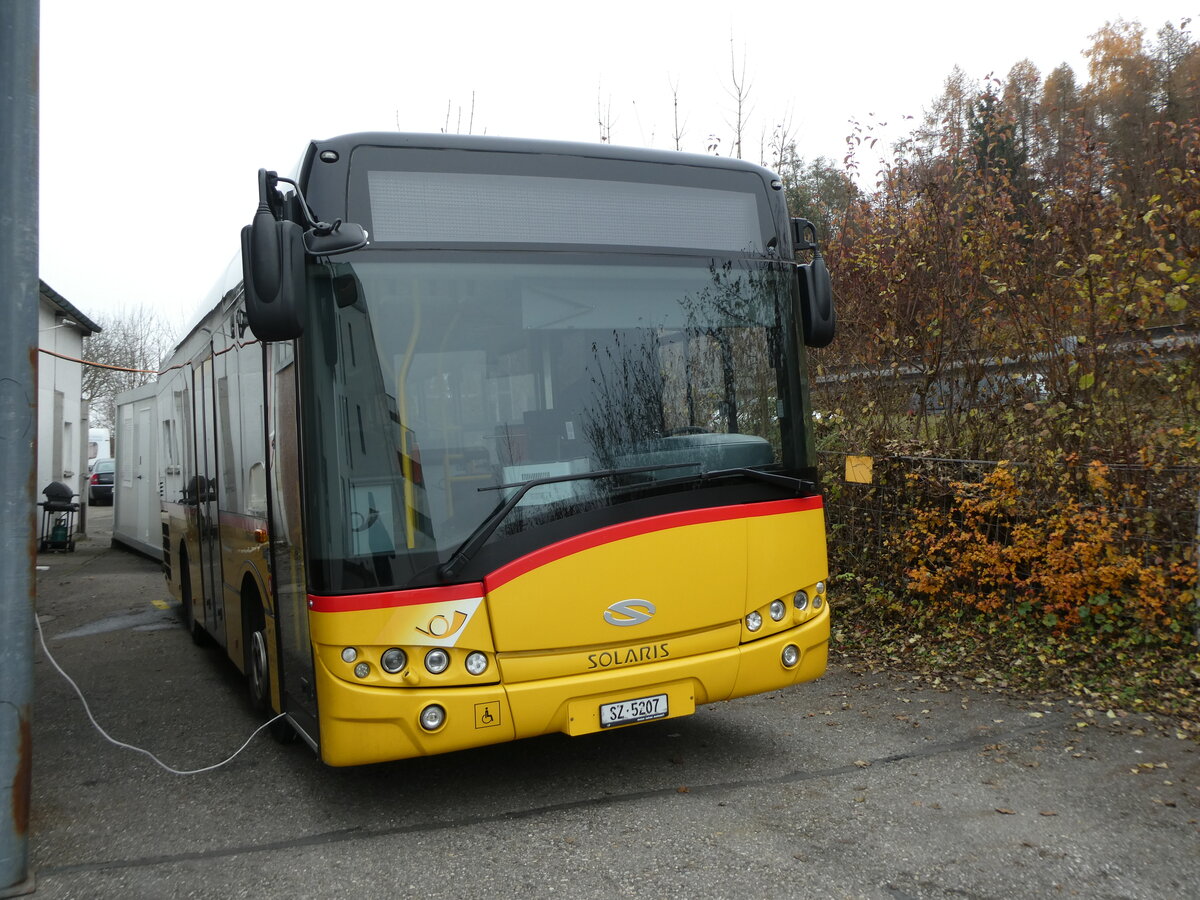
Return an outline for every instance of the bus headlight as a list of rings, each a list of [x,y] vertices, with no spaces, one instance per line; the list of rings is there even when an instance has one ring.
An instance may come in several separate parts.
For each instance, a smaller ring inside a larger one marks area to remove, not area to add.
[[[793,604],[796,609],[802,611],[808,608],[809,601],[807,593],[802,590],[798,590],[793,597]]]
[[[779,622],[783,620],[786,614],[786,606],[782,600],[777,599],[772,601],[769,607],[769,614],[772,620]]]
[[[440,674],[446,670],[450,662],[450,658],[447,652],[440,648],[435,648],[428,651],[425,656],[425,666],[431,674]]]
[[[420,725],[424,730],[432,732],[438,730],[444,725],[446,718],[446,714],[444,708],[437,704],[433,704],[424,708],[421,712],[419,717]]]
[[[747,629],[752,632],[756,632],[761,629],[763,622],[761,614],[755,611],[748,614],[745,619]]]
[[[478,651],[473,651],[466,657],[465,664],[467,671],[473,676],[477,676],[481,675],[487,670],[489,663],[487,656],[483,653]]]
[[[387,672],[391,674],[396,674],[403,670],[407,664],[407,656],[404,650],[397,648],[390,648],[382,654],[380,663],[382,668]]]

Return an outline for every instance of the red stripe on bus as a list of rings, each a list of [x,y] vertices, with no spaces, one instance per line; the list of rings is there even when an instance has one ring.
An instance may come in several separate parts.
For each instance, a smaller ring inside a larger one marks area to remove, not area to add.
[[[476,598],[544,565],[585,550],[632,537],[685,526],[792,513],[823,508],[822,497],[817,496],[756,504],[746,504],[671,513],[618,524],[573,537],[542,548],[503,566],[486,576],[484,582],[364,594],[335,596],[308,595],[309,609],[315,612],[344,612],[374,610]]]
[[[819,496],[753,504],[745,504],[672,513],[621,523],[569,538],[547,546],[509,563],[485,576],[484,587],[488,593],[522,575],[562,558],[596,547],[628,538],[685,526],[792,513],[823,508],[823,500]]]
[[[309,594],[308,599],[309,609],[315,612],[347,612],[383,609],[440,602],[482,598],[483,594],[483,585],[479,583],[471,583],[409,590],[338,596],[320,596]]]

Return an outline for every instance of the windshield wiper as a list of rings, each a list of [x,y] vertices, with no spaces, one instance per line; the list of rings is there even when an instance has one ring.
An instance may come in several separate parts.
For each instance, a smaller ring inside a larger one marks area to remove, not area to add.
[[[726,469],[706,471],[701,473],[697,476],[699,480],[704,481],[739,475],[767,483],[791,489],[798,493],[809,495],[817,493],[817,485],[810,481],[782,474],[745,467],[738,467]]]
[[[444,581],[453,577],[479,550],[530,490],[539,486],[577,480],[593,479],[689,467],[699,467],[699,462],[683,462],[679,463],[619,468],[539,478],[517,483],[494,485],[477,489],[481,491],[492,490],[516,489],[514,493],[485,518],[452,555],[449,560],[438,568],[438,577]]]

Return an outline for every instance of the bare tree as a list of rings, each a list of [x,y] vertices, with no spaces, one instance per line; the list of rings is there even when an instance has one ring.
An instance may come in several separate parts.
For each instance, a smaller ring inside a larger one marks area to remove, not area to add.
[[[744,55],[739,68],[733,41],[731,36],[730,66],[732,88],[729,92],[735,103],[734,137],[732,150],[735,158],[744,158],[742,146],[744,129],[752,110],[749,104],[750,90],[750,85],[746,77],[746,67]]]
[[[614,121],[612,117],[611,102],[611,95],[605,103],[602,97],[600,89],[598,86],[597,101],[597,111],[600,142],[612,144],[612,128]]]
[[[796,157],[796,131],[789,111],[781,117],[781,121],[775,125],[768,139],[765,126],[760,144],[760,165],[779,172]]]
[[[682,142],[686,125],[686,120],[681,127],[679,119],[679,99],[678,82],[672,82],[670,86],[671,90],[673,106],[673,120],[674,124],[673,131],[674,149],[678,151],[682,149]]]
[[[476,92],[472,91],[466,134],[473,134],[473,125],[474,121]],[[450,125],[451,113],[453,104],[453,100],[448,100],[445,122],[441,130],[444,134],[452,133]],[[453,132],[459,134],[464,133],[462,128],[463,108],[461,104],[457,107],[457,120]]]
[[[115,313],[96,317],[103,330],[86,339],[83,352],[85,363],[82,375],[82,392],[91,405],[91,424],[102,427],[114,427],[116,423],[116,396],[122,392],[156,379],[162,360],[176,343],[176,330],[154,311],[138,307],[133,309],[122,308]]]
[[[474,123],[476,111],[476,91],[472,90],[469,109],[465,110],[462,103],[456,104],[454,98],[448,98],[444,121],[438,130],[443,134],[474,134]],[[400,111],[397,107],[395,111],[395,126],[398,133],[407,130],[402,121]],[[465,131],[463,126],[464,110],[467,114],[467,119]],[[487,134],[487,126],[482,126],[480,134]],[[452,117],[454,120],[452,128]]]

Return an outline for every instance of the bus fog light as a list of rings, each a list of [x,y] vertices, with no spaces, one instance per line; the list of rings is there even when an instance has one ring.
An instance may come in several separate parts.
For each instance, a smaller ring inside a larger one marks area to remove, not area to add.
[[[354,671],[355,676],[361,679],[366,678],[370,672],[370,666],[365,662],[360,662],[355,666]]]
[[[425,708],[421,711],[419,719],[421,727],[427,731],[435,731],[439,729],[444,725],[446,718],[446,714],[444,708],[439,705],[434,704]]]
[[[431,674],[439,674],[445,671],[449,665],[450,659],[448,653],[444,650],[439,648],[435,648],[428,651],[425,656],[425,666]]]
[[[804,610],[808,607],[809,601],[807,593],[803,590],[799,590],[794,594],[793,601],[794,607],[798,610]]]
[[[341,652],[341,657],[344,662],[349,663],[353,663],[357,658],[357,650],[352,647],[346,647]]]
[[[786,614],[786,608],[785,603],[781,600],[777,599],[772,601],[769,607],[769,612],[771,619],[777,622],[782,621]]]
[[[788,668],[792,668],[798,663],[800,655],[799,648],[795,645],[789,644],[782,650],[781,658],[783,665]]]
[[[391,674],[395,674],[404,669],[407,664],[407,655],[402,649],[396,648],[391,648],[384,652],[381,658],[381,665],[384,670]]]
[[[476,676],[482,675],[487,669],[489,664],[487,656],[483,652],[474,651],[466,657],[465,665],[467,670],[471,675]]]
[[[756,632],[761,629],[763,622],[761,614],[756,611],[747,615],[745,621],[747,629],[752,632]]]

